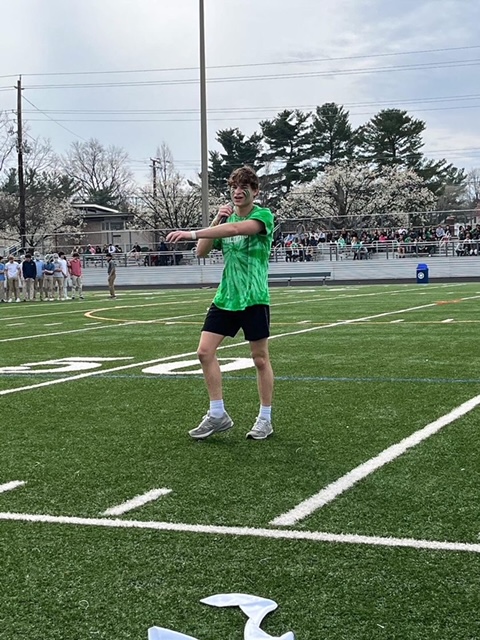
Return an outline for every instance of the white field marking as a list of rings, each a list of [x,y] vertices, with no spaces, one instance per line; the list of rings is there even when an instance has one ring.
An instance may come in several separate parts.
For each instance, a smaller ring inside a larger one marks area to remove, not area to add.
[[[64,383],[98,375],[142,367],[158,363],[170,361],[197,355],[195,350],[190,352],[164,357],[142,362],[110,368],[107,370],[100,370],[42,382],[22,387],[0,390],[0,396]],[[429,304],[393,311],[377,314],[370,316],[336,322],[331,324],[321,325],[270,336],[269,340],[303,334],[335,327],[348,325],[382,317],[419,310],[436,306],[436,303],[429,303]],[[217,350],[229,349],[247,345],[249,341],[241,341],[241,342],[222,345]],[[469,300],[480,296],[464,298],[460,300]],[[126,324],[135,324],[135,322],[131,322]]]
[[[310,298],[309,302],[316,301],[321,302],[333,300],[338,300],[375,297],[381,296],[385,296],[386,292],[384,291],[376,291],[367,293],[363,292],[351,294],[352,295],[343,294],[339,296],[335,296],[329,297],[325,296],[320,292],[316,295]],[[295,297],[293,301],[286,302],[284,301],[275,303],[271,303],[271,307],[299,304],[304,304],[305,300],[299,300]],[[404,288],[389,293],[410,294],[413,292]],[[283,293],[284,297],[291,296],[296,296],[296,290],[291,292],[286,289]],[[446,285],[436,285],[435,287],[431,287],[430,291],[434,288],[444,288]],[[466,283],[458,283],[459,286],[466,286]],[[328,288],[328,293],[333,292],[333,289]],[[413,293],[419,293],[416,289]],[[446,292],[454,294],[458,292]],[[406,288],[408,285],[404,285]]]
[[[173,490],[165,488],[161,488],[159,489],[154,489],[144,494],[136,496],[134,498],[114,507],[108,509],[101,515],[112,516],[118,516],[151,502],[162,496],[168,495]]]
[[[3,493],[25,485],[25,481],[13,481],[0,485],[0,493]]]
[[[37,313],[29,315],[16,316],[14,319],[19,320],[45,317],[49,318],[60,315],[60,316],[76,314],[84,315],[88,313],[83,306],[82,308],[68,311],[54,311],[42,313]],[[122,308],[127,308],[132,309],[145,306],[160,306],[172,304],[190,304],[193,302],[201,302],[200,297],[195,299],[190,299],[187,301],[178,301],[174,299],[155,303],[151,303],[143,305],[141,304],[130,304],[123,307],[115,307],[115,309]],[[110,310],[111,306],[100,309],[101,310]],[[52,306],[45,305],[50,310]],[[98,304],[100,300],[94,302]],[[95,310],[91,311],[95,313]]]
[[[454,322],[454,319],[446,319],[442,321],[440,322],[442,323],[450,323]]]
[[[89,325],[80,329],[76,329],[54,332],[47,334],[40,334],[0,339],[0,343],[9,342],[48,337],[59,335],[66,335],[91,330],[112,328],[111,320],[109,320],[109,324],[101,326],[93,326],[94,323],[89,323]],[[48,316],[61,314],[82,313],[85,315],[88,313],[97,313],[112,308],[108,307],[87,312],[83,310],[79,310],[64,312],[58,312],[26,316],[28,318]],[[344,295],[340,297],[345,298],[370,297],[385,294],[383,292],[365,293],[350,295]],[[272,306],[283,306],[297,304],[304,304],[304,300],[293,300],[295,301],[276,303],[270,305]],[[315,297],[320,302],[328,300],[335,300],[339,297],[334,297],[328,298],[320,295]],[[127,326],[140,323],[132,320],[127,322],[119,323],[115,326]],[[123,307],[115,307],[115,309],[124,308],[134,308],[137,306],[155,306],[154,305],[130,305]],[[436,287],[432,286],[430,290],[434,288],[444,288],[445,285],[436,285]],[[170,304],[177,301],[169,301],[161,304]],[[458,286],[466,286],[462,283],[458,283]],[[187,316],[178,316],[177,319],[181,318]],[[179,304],[186,304],[182,300]],[[188,300],[189,305],[193,300]],[[398,292],[408,292],[404,290]],[[197,298],[196,302],[201,300]]]
[[[126,321],[125,320],[119,321],[114,325],[112,324],[112,320],[108,319],[108,324],[103,324],[100,322],[89,322],[83,328],[61,331],[51,332],[47,334],[39,334],[0,339],[0,343],[19,341],[38,338],[42,338],[60,335],[65,335],[87,331],[101,329],[113,328],[111,326],[120,327],[144,324],[160,323],[165,321],[163,319],[159,319],[147,321],[140,321],[136,320]],[[197,316],[204,316],[204,312],[200,313],[173,317],[179,319]],[[105,308],[100,311],[106,310]],[[116,307],[117,309],[121,307]]]
[[[58,322],[54,323],[44,324],[45,327],[58,326],[62,325],[64,323],[62,322]]]
[[[7,324],[4,326],[11,327],[19,326],[23,326],[26,324],[23,322],[19,323],[15,323]]]
[[[139,325],[150,324],[157,324],[161,323],[168,324],[177,324],[177,322],[166,322],[172,320],[183,320],[189,318],[201,316],[203,318],[205,314],[202,312],[198,312],[200,313],[186,314],[178,316],[172,316],[164,318],[158,318],[150,320],[137,320],[127,321],[124,319],[118,319],[102,318],[103,321],[118,322],[118,326],[124,326],[128,321],[128,324],[135,324]],[[90,312],[85,316],[93,318],[99,317],[93,315],[89,315],[89,313],[98,313],[96,312]]]
[[[480,395],[477,395],[438,419],[381,452],[381,453],[355,468],[314,495],[302,502],[294,508],[271,521],[270,524],[278,526],[292,526],[310,515],[314,512],[330,502],[375,471],[402,455],[407,451],[438,432],[444,427],[470,412],[480,404]]]
[[[395,320],[391,321],[391,324],[394,324],[401,323],[405,321],[404,319],[397,319],[399,320]]]
[[[297,323],[297,324],[301,325],[302,324],[308,324],[312,322],[311,320],[304,320]]]
[[[359,544],[386,547],[398,547],[444,551],[480,553],[480,544],[403,538],[369,536],[354,534],[337,534],[326,532],[317,532],[301,530],[291,530],[268,528],[241,527],[146,521],[127,520],[104,518],[89,518],[66,516],[56,516],[41,514],[6,513],[0,513],[0,521],[34,522],[41,523],[126,529],[137,529],[163,531],[172,531],[182,533],[205,534],[233,536],[245,536],[272,539],[304,540],[311,542],[321,542]]]
[[[40,334],[24,336],[20,336],[11,338],[0,339],[0,343],[8,342],[19,341],[30,339],[52,337],[52,336],[73,334],[74,333],[79,333],[92,330],[112,328],[112,324],[110,323],[107,325],[97,326],[93,327],[93,326],[84,327],[79,329],[75,329],[62,331],[51,332],[47,334]],[[135,324],[134,322],[124,323],[125,324]]]

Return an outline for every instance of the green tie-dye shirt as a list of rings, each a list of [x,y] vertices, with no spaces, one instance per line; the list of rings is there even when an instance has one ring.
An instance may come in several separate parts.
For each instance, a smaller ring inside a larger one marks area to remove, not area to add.
[[[254,219],[262,222],[265,228],[263,232],[250,236],[237,236],[214,240],[214,248],[222,251],[224,258],[224,268],[221,281],[213,301],[216,306],[222,309],[232,311],[238,311],[250,306],[260,304],[268,305],[270,301],[268,282],[269,259],[273,236],[274,219],[271,210],[255,206],[247,217],[238,216],[235,212],[226,221],[231,223]]]

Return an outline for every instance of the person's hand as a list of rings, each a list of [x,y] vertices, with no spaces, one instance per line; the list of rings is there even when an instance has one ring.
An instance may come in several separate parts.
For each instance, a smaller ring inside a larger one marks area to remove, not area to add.
[[[226,204],[221,207],[220,208],[212,223],[212,227],[222,223],[223,222],[233,213],[233,208],[230,204]]]
[[[187,231],[181,231],[177,230],[177,231],[170,232],[166,237],[166,242],[171,243],[177,243],[180,241],[192,240],[191,232]]]

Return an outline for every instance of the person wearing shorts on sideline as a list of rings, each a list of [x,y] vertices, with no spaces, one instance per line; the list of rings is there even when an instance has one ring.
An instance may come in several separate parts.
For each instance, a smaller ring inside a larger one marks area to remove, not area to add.
[[[272,244],[274,221],[271,211],[253,204],[259,192],[258,177],[252,168],[246,166],[235,170],[228,180],[233,205],[225,205],[220,208],[210,227],[194,231],[175,231],[168,234],[167,242],[198,240],[196,256],[205,258],[212,248],[222,251],[224,258],[224,268],[221,281],[204,323],[197,352],[202,368],[210,400],[210,409],[197,427],[188,432],[193,439],[204,439],[213,434],[229,430],[234,424],[224,407],[222,388],[222,376],[216,353],[225,336],[234,337],[241,327],[250,347],[257,374],[260,410],[252,429],[246,434],[247,438],[258,440],[268,438],[273,432],[271,414],[274,378],[269,356],[268,344],[270,317],[268,279],[269,258]]]

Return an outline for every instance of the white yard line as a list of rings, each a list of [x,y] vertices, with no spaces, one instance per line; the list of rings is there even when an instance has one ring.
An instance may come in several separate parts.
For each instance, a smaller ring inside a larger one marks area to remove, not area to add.
[[[0,521],[10,521],[113,528],[124,529],[137,529],[163,531],[170,531],[184,533],[236,536],[245,536],[272,539],[302,540],[312,542],[346,543],[351,544],[370,545],[384,547],[398,547],[418,549],[426,549],[434,551],[444,551],[480,553],[480,544],[403,538],[368,536],[352,534],[337,534],[325,532],[316,532],[301,530],[293,530],[189,524],[183,523],[160,522],[94,518],[89,518],[35,514],[9,513],[0,513]]]
[[[99,323],[89,323],[88,326],[78,329],[53,332],[46,334],[39,334],[0,339],[0,343],[18,341],[32,339],[41,339],[47,337],[59,335],[66,335],[91,330],[108,328],[114,326],[110,321],[109,324],[95,327],[93,325]],[[45,316],[50,317],[54,315],[61,315],[81,313],[84,315],[87,313],[98,313],[102,311],[111,310],[111,306],[89,311],[82,310],[66,311],[61,311],[42,314],[37,314],[29,316],[18,316],[17,319],[42,317]],[[173,304],[191,304],[193,301],[198,302],[204,299],[197,298],[179,302],[174,300],[158,303],[142,305],[134,305],[114,306],[115,310],[126,308],[131,308],[149,306],[157,306]],[[372,292],[347,295],[341,295],[342,299],[350,298],[369,297],[373,297],[381,295],[385,295],[385,292]],[[272,303],[271,307],[304,304],[303,300],[294,299],[293,301],[277,303]],[[120,327],[144,323],[144,321],[131,321],[115,323],[115,326]],[[338,299],[338,296],[332,297],[327,297],[321,295],[314,297],[320,302]],[[436,285],[436,287],[431,286],[430,290],[434,288],[443,288],[447,285]],[[402,289],[397,293],[408,293],[406,290]],[[457,286],[464,286],[462,282]],[[189,316],[177,316],[180,318]],[[195,315],[205,315],[203,314],[192,314]],[[150,322],[158,322],[156,320]]]
[[[449,318],[451,319],[446,319],[440,322],[443,323],[450,323],[454,322],[454,319],[453,319]]]
[[[72,381],[113,372],[122,371],[134,368],[144,367],[155,364],[184,358],[192,356],[196,356],[196,351],[169,356],[112,368],[93,371],[62,378],[55,379],[21,387],[0,390],[0,396],[65,383]],[[312,327],[270,336],[269,340],[303,334],[335,327],[349,325],[392,315],[403,314],[436,306],[436,302],[427,304],[378,314],[370,316],[364,316],[356,319],[342,320],[332,323],[324,325]],[[248,344],[247,340],[241,342],[221,345],[218,350],[236,348],[240,346]],[[473,296],[460,299],[465,300],[476,299],[480,296]],[[132,321],[119,326],[124,326],[128,324],[136,324],[136,321]],[[81,330],[74,330],[70,333],[87,330],[89,329],[83,329]],[[100,327],[93,327],[92,330],[106,327]]]
[[[112,324],[111,323],[101,326],[89,327],[85,327],[78,329],[69,330],[52,332],[40,334],[24,336],[20,336],[11,338],[0,339],[0,343],[12,342],[25,340],[39,338],[43,338],[61,335],[65,335],[93,330],[103,329],[108,328],[112,328]],[[123,324],[132,324],[131,322]]]
[[[13,490],[18,487],[23,486],[26,484],[24,481],[12,481],[7,483],[0,485],[0,493],[2,493]]]
[[[389,447],[376,456],[352,470],[314,495],[299,504],[294,508],[271,521],[270,524],[278,526],[293,526],[330,502],[375,471],[402,455],[408,450],[440,431],[444,427],[470,412],[480,404],[480,395],[477,395],[438,419],[399,442]]]
[[[159,489],[154,489],[144,494],[139,495],[121,504],[106,510],[102,515],[111,516],[116,516],[121,515],[155,500],[162,496],[168,495],[173,490],[165,488],[161,488]]]

